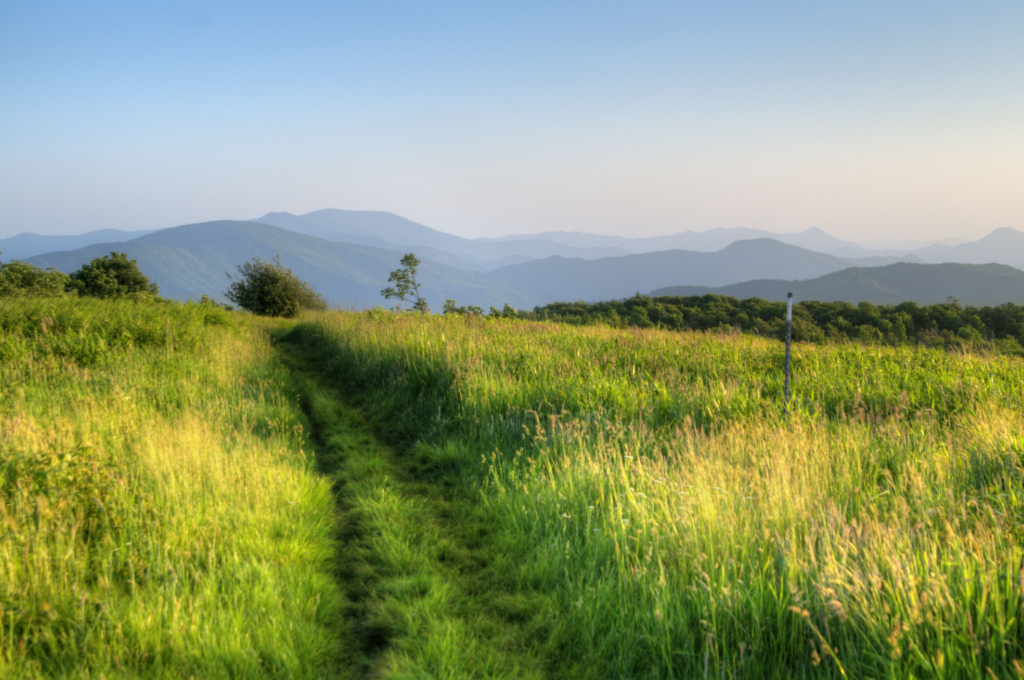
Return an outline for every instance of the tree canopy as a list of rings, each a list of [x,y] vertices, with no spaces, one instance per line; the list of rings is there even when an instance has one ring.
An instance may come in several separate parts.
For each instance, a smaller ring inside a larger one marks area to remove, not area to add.
[[[276,255],[273,259],[268,261],[258,257],[249,262],[244,263],[237,268],[239,276],[235,279],[228,273],[231,283],[224,295],[241,308],[257,315],[266,316],[295,317],[302,309],[319,310],[328,308],[325,299],[308,284],[280,263],[280,256]]]
[[[64,295],[70,284],[69,276],[53,268],[43,269],[32,264],[18,260],[14,260],[6,263],[0,263],[0,297],[25,296],[51,297]]]
[[[70,275],[70,287],[83,296],[102,298],[113,298],[136,294],[159,295],[159,287],[139,270],[136,260],[129,260],[127,254],[113,251],[108,255],[93,259],[90,263]]]

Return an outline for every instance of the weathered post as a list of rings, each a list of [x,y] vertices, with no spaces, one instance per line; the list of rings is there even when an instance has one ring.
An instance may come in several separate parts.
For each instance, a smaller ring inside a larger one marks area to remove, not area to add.
[[[792,318],[793,294],[789,291],[787,302],[786,330],[785,347],[784,404],[783,416],[788,416],[788,406],[790,398],[790,386],[791,352]]]

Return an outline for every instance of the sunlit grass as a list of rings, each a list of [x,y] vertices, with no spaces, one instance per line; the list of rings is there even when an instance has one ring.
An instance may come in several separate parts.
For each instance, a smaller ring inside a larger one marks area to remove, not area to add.
[[[328,483],[315,473],[301,415],[284,369],[274,362],[266,333],[257,326],[209,306],[74,300],[6,300],[0,314],[0,619],[0,677],[322,677],[333,670],[341,652],[337,617],[341,596],[330,574],[336,549],[333,537],[333,499]]]
[[[797,675],[864,677],[1015,677],[1024,674],[1024,418],[1020,410],[1024,377],[1019,360],[944,354],[932,350],[851,345],[796,347],[793,416],[781,419],[781,345],[745,336],[626,331],[472,319],[341,313],[321,315],[300,325],[294,335],[322,355],[324,371],[358,398],[392,440],[415,445],[425,470],[459,470],[463,493],[483,506],[509,549],[522,559],[505,577],[508,591],[543,591],[550,602],[536,644],[546,647],[555,667],[576,677],[789,677]]]

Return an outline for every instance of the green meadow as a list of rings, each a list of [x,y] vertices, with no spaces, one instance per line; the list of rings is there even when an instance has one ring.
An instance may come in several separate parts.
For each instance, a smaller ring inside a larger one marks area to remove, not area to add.
[[[691,678],[698,677],[1013,678],[1024,673],[1024,415],[1024,374],[1018,359],[855,344],[797,345],[794,357],[795,390],[788,420],[781,419],[782,344],[750,336],[591,328],[468,317],[398,316],[376,312],[326,314],[304,320],[291,338],[319,358],[318,371],[366,412],[375,430],[406,453],[408,469],[457,501],[453,521],[475,530],[463,543],[478,559],[458,570],[466,584],[449,608],[467,607],[514,626],[504,649],[520,649],[551,677]],[[443,601],[442,592],[380,589],[379,611],[403,612],[399,603]],[[397,645],[411,677],[470,677],[465,668],[416,667],[417,657]],[[383,617],[401,642],[429,634],[431,627]],[[467,647],[451,655],[452,664],[466,663],[482,646],[463,635]],[[430,546],[384,563],[393,572]],[[447,544],[434,549],[442,563]]]
[[[0,677],[685,678],[1024,678],[1024,364],[1016,357],[850,342],[794,345],[794,399],[782,418],[782,344],[750,335],[588,327],[495,318],[362,312],[307,313],[296,322],[258,320],[208,304],[28,297],[3,300],[0,327]]]
[[[304,420],[286,370],[272,356],[267,328],[209,305],[69,298],[3,299],[0,318],[0,677],[135,678],[325,677],[341,657],[338,616],[343,598],[332,576],[335,557],[334,502],[330,485],[315,469]]]

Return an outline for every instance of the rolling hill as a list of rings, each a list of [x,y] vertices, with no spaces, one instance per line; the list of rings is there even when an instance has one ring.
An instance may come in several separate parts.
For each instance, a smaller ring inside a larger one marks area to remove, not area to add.
[[[203,293],[222,300],[228,284],[226,272],[235,272],[238,265],[255,257],[270,258],[279,253],[283,264],[309,282],[334,305],[368,307],[386,304],[379,291],[386,286],[389,273],[397,268],[403,252],[350,244],[335,243],[268,225],[241,221],[218,221],[168,228],[127,242],[95,244],[77,250],[39,255],[28,259],[33,264],[71,272],[95,258],[116,250],[136,259],[142,271],[159,284],[163,295],[178,299],[199,298]],[[453,298],[464,304],[499,307],[506,302],[520,308],[533,307],[537,302],[522,293],[486,280],[479,274],[424,260],[419,272],[423,294],[435,311],[439,311],[446,298]]]
[[[484,275],[497,285],[514,289],[544,302],[617,299],[682,281],[705,286],[720,286],[757,278],[812,278],[851,267],[848,262],[836,257],[807,250],[770,239],[755,239],[734,243],[714,253],[674,250],[594,260],[570,259],[554,257],[504,267]]]
[[[675,249],[709,252],[717,251],[737,241],[767,238],[814,251],[845,258],[885,257],[907,261],[938,263],[943,262],[981,263],[996,262],[1018,267],[1024,265],[1024,234],[1010,227],[997,229],[987,236],[974,242],[959,238],[950,238],[928,242],[874,240],[866,243],[857,243],[835,237],[815,226],[800,232],[777,233],[751,228],[716,228],[704,231],[688,231],[670,235],[651,237],[632,237],[600,235],[581,232],[550,231],[533,234],[505,236],[486,240],[505,242],[527,239],[543,239],[577,247],[617,247],[635,254]]]
[[[716,253],[672,251],[588,260],[558,256],[507,266],[483,274],[431,260],[431,249],[424,247],[386,248],[333,241],[254,221],[218,221],[167,228],[128,241],[93,244],[76,250],[47,253],[27,258],[34,264],[70,272],[94,258],[116,250],[136,259],[144,272],[161,286],[162,295],[178,299],[197,298],[204,294],[221,300],[228,283],[226,273],[254,257],[270,258],[279,253],[283,264],[309,282],[333,304],[367,308],[385,303],[379,293],[404,252],[415,250],[422,260],[421,279],[424,295],[436,311],[447,297],[464,304],[501,307],[506,302],[518,308],[529,308],[557,300],[596,299],[625,296],[682,279],[704,285],[728,284],[753,276],[787,275],[807,278],[849,267],[848,261],[766,239],[737,242]],[[414,239],[423,227],[407,221],[405,236]],[[401,225],[401,218],[386,213],[370,216]],[[360,234],[368,239],[372,225]],[[439,237],[431,242],[443,245],[444,239]]]
[[[928,305],[943,302],[950,296],[959,299],[961,303],[979,306],[993,306],[1009,302],[1024,305],[1024,271],[1006,265],[996,264],[979,265],[954,263],[938,264],[897,263],[888,266],[867,268],[857,267],[830,273],[814,279],[798,281],[774,280],[755,280],[718,287],[694,286],[672,286],[652,290],[651,296],[722,294],[742,299],[756,297],[771,301],[785,300],[788,292],[793,292],[795,300],[842,301],[854,303],[865,301],[875,304],[897,304],[906,300]]]
[[[502,266],[555,255],[587,259],[626,255],[630,251],[615,247],[577,247],[548,240],[531,238],[505,242],[500,242],[487,239],[469,239],[430,228],[389,212],[326,209],[299,216],[284,212],[269,213],[252,221],[275,226],[331,241],[416,252],[419,257],[473,271],[490,271]]]
[[[388,212],[322,210],[299,216],[288,213],[270,213],[256,221],[218,221],[143,232],[104,230],[76,236],[42,236],[26,233],[0,241],[4,259],[22,259],[68,271],[113,250],[128,252],[170,297],[221,296],[228,283],[224,273],[255,256],[268,258],[280,252],[283,263],[308,280],[335,305],[366,307],[382,304],[379,293],[403,253],[415,252],[424,263],[421,271],[425,295],[435,310],[449,297],[464,305],[531,307],[557,301],[617,299],[645,291],[721,292],[742,297],[780,298],[791,289],[804,299],[894,302],[910,299],[925,302],[943,301],[950,294],[978,304],[1017,300],[1015,268],[941,269],[887,266],[897,261],[974,264],[997,262],[1024,269],[1024,234],[1012,228],[999,229],[977,241],[954,245],[935,244],[910,255],[881,255],[816,229],[768,238],[733,240],[738,236],[767,233],[749,229],[718,229],[643,240],[562,232],[488,239],[469,239],[441,232]],[[685,242],[699,247],[628,254],[627,249],[654,248]],[[817,250],[779,241],[781,237],[815,246]],[[721,243],[728,244],[712,253],[701,250]]]
[[[128,241],[151,233],[155,230],[131,231],[105,229],[77,235],[41,235],[30,232],[24,232],[12,237],[0,239],[0,259],[6,261],[15,259],[24,260],[36,255],[57,251],[73,250],[100,243],[114,243]]]
[[[952,246],[938,244],[916,251],[916,255],[926,262],[935,263],[952,262],[970,264],[978,264],[995,263],[1008,265],[1020,269],[1024,269],[1024,233],[1010,227],[1003,227],[994,231],[979,240]]]
[[[513,235],[490,240],[501,242],[510,242],[525,239],[543,239],[578,247],[617,247],[636,254],[678,249],[702,252],[716,252],[738,241],[766,238],[814,251],[845,258],[860,258],[874,256],[899,256],[906,253],[893,250],[873,250],[852,242],[837,238],[814,226],[804,231],[779,234],[762,229],[741,228],[716,228],[700,232],[688,231],[670,235],[636,238],[598,235],[580,232],[546,232],[530,235]]]

